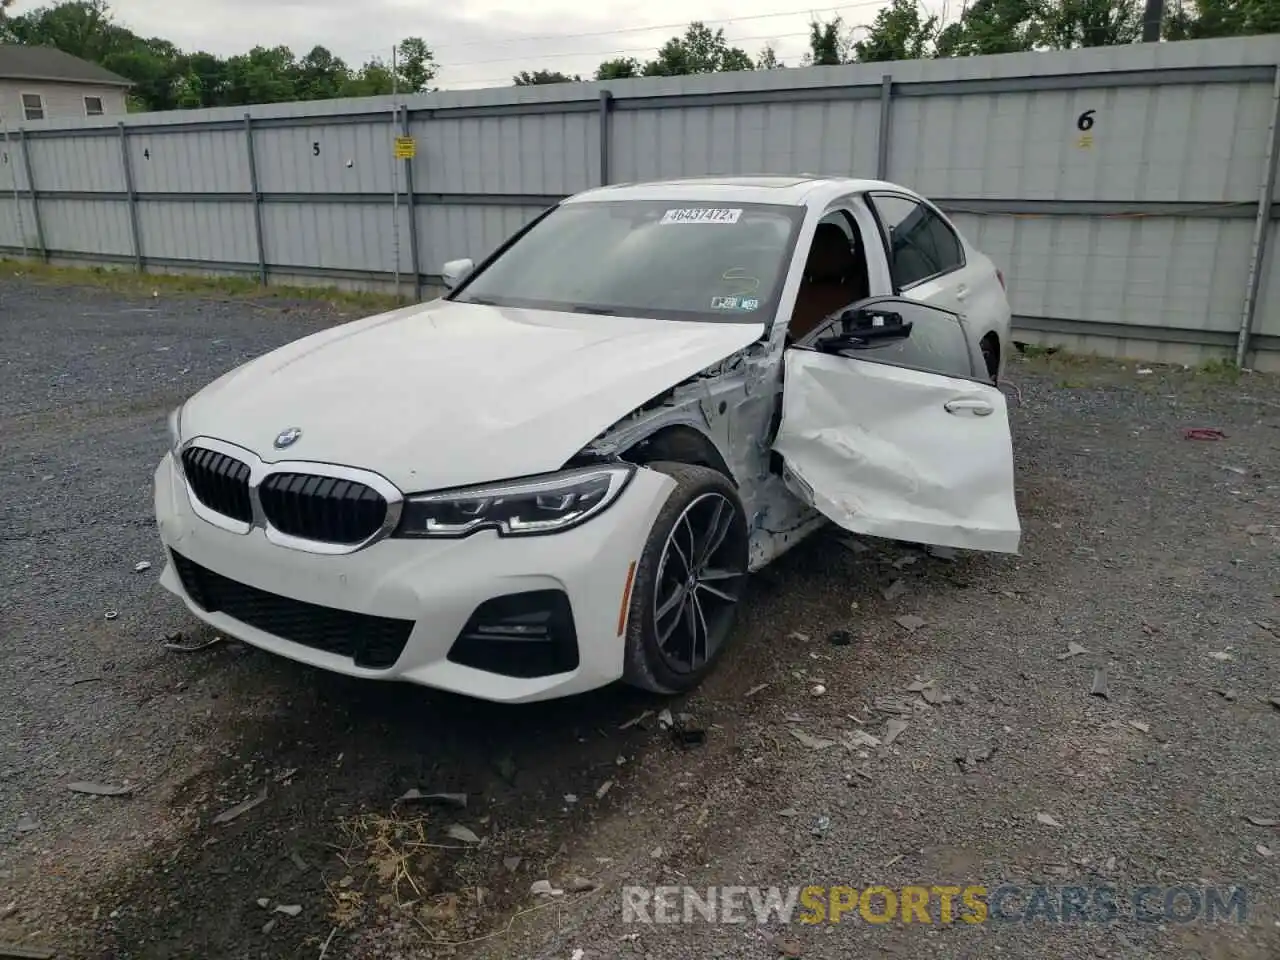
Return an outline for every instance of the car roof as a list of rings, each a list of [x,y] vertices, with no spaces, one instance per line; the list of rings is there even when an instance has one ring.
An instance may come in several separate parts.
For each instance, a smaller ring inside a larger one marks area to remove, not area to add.
[[[879,189],[913,192],[897,185],[878,180],[830,177],[802,174],[793,176],[706,176],[612,185],[591,189],[568,198],[565,203],[634,200],[649,200],[735,202],[801,206],[824,205],[837,197]]]

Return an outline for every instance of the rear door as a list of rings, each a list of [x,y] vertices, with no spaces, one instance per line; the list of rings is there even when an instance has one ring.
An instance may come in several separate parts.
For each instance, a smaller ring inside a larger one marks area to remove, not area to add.
[[[845,529],[867,535],[974,550],[1017,553],[1021,536],[1014,491],[1012,447],[1004,395],[978,378],[981,356],[958,314],[901,298],[873,298],[853,307],[848,324],[836,319],[786,351],[782,421],[773,447],[784,461],[783,478],[791,492]],[[898,331],[885,337],[885,325]]]

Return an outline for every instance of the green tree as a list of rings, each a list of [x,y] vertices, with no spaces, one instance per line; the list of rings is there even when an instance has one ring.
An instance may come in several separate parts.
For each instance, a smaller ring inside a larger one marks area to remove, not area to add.
[[[646,63],[641,72],[646,76],[671,76],[755,69],[749,54],[737,47],[730,47],[724,37],[723,28],[713,31],[699,20],[689,25],[683,36],[672,38],[658,50],[656,58]]]
[[[390,94],[393,88],[393,75],[390,66],[380,58],[375,57],[368,61],[357,71],[352,73],[344,83],[338,94],[342,97],[355,97],[382,96]]]
[[[324,99],[337,97],[351,73],[342,59],[337,57],[324,46],[316,46],[299,60],[296,67],[295,94],[299,99],[308,100]]]
[[[850,60],[851,41],[850,36],[841,17],[837,15],[832,21],[821,21],[815,18],[810,23],[810,48],[805,58],[806,65],[837,65]]]
[[[1043,26],[1043,0],[975,0],[964,11],[959,20],[945,27],[937,38],[936,47],[938,56],[969,56],[1029,51],[1035,48]]]
[[[924,17],[917,0],[891,0],[890,4],[879,11],[871,25],[865,38],[853,44],[856,61],[863,62],[919,59],[931,55],[933,43],[938,34],[939,20],[937,16]]]
[[[603,62],[598,66],[594,77],[598,81],[629,78],[641,76],[642,66],[635,58],[625,57]]]
[[[400,91],[412,93],[426,92],[430,89],[429,85],[438,72],[432,51],[420,37],[407,37],[398,44],[398,61],[397,65],[398,87]]]
[[[575,82],[581,82],[582,78],[578,75],[569,76],[561,72],[542,69],[533,72],[523,71],[512,79],[515,86],[526,86]]]
[[[1043,11],[1040,41],[1046,46],[1057,49],[1106,46],[1132,43],[1140,37],[1143,11],[1143,4],[1138,0],[1058,0]]]
[[[253,48],[246,54],[231,57],[227,63],[227,82],[226,103],[233,105],[243,105],[282,102],[297,98],[298,67],[293,52],[286,46],[267,48],[259,46]]]
[[[776,52],[772,45],[767,45],[761,50],[756,59],[755,68],[761,70],[784,69],[786,65],[777,56]]]

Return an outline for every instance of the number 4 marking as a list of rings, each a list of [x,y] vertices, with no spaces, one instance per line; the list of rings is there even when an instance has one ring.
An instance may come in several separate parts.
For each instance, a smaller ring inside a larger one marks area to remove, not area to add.
[[[143,153],[144,159],[150,160],[149,148],[145,148]]]

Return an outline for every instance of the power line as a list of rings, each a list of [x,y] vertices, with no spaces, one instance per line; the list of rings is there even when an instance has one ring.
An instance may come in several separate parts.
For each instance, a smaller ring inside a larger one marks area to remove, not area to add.
[[[699,20],[695,17],[685,21],[623,28],[593,32],[515,37],[505,39],[464,41],[432,47],[433,51],[437,49],[451,49],[456,47],[482,45],[490,46],[499,44],[605,36],[611,36],[619,34],[685,28],[692,22],[701,22],[710,26],[788,16],[814,15],[867,6],[884,6],[884,0],[860,0],[856,2],[823,8],[808,7],[801,9],[761,14]]]
[[[539,54],[527,53],[523,55],[503,58],[447,64],[440,64],[441,70],[499,63],[520,62],[571,57],[608,57],[634,53],[655,52],[656,48],[651,45],[641,47],[600,51],[593,50]],[[783,34],[774,34],[732,39],[726,37],[726,43],[731,45],[766,40],[777,40],[810,36],[808,31]]]

